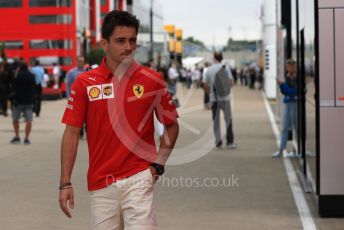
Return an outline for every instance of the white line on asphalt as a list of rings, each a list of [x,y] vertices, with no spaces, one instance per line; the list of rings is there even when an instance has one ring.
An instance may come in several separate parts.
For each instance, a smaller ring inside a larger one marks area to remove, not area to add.
[[[198,135],[202,132],[200,130],[196,128],[191,125],[190,125],[186,122],[182,121],[184,120],[178,119],[178,123],[179,122],[181,126],[183,126],[188,130],[196,135]]]
[[[283,158],[283,161],[288,178],[289,184],[291,188],[294,198],[295,203],[297,207],[302,225],[304,230],[315,230],[317,229],[309,208],[304,196],[302,189],[299,182],[295,171],[289,158]],[[274,134],[275,134],[277,146],[279,147],[280,137],[280,132],[276,123],[274,115],[264,93],[262,93],[267,113],[268,113],[269,119],[271,123]]]

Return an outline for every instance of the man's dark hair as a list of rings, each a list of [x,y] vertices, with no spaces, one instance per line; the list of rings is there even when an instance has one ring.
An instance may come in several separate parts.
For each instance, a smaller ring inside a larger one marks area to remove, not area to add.
[[[223,61],[223,56],[221,52],[214,52],[214,57],[217,61],[221,63],[222,59]]]
[[[26,62],[21,62],[19,65],[19,71],[24,71],[28,70],[28,66]]]
[[[157,68],[157,72],[162,73],[163,73],[163,76],[162,76],[167,83],[172,84],[172,83],[168,76],[168,69],[166,67],[162,66]]]
[[[138,33],[139,25],[140,23],[138,19],[133,15],[125,11],[112,10],[104,18],[101,31],[102,31],[102,37],[108,41],[117,26],[122,26],[131,27],[135,28],[137,33]]]
[[[37,66],[41,65],[40,64],[39,60],[35,60],[35,61],[34,65]]]

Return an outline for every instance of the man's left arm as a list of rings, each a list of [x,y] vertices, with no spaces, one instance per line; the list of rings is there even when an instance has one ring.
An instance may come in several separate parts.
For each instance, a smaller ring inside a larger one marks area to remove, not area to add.
[[[159,94],[159,101],[155,108],[155,112],[159,121],[164,125],[165,129],[162,137],[161,138],[160,144],[156,159],[152,164],[150,168],[153,176],[156,180],[158,175],[162,175],[164,171],[164,167],[173,149],[179,134],[179,127],[177,119],[179,116],[171,96],[166,88],[166,84],[160,75],[159,84],[159,90],[162,94]]]
[[[179,125],[177,121],[176,122],[170,125],[166,126],[162,137],[161,140],[157,156],[155,163],[163,165],[165,165],[165,164],[169,157],[173,149],[175,144],[178,137],[179,131]]]
[[[159,148],[156,160],[152,163],[157,164],[163,166],[165,165],[170,155],[173,150],[175,144],[178,137],[179,131],[179,125],[177,121],[172,124],[167,126],[166,125],[163,135],[161,139]],[[156,182],[160,176],[156,168],[152,166],[150,166],[150,170],[154,179],[154,182]]]
[[[228,78],[230,82],[231,86],[235,85],[234,84],[234,78],[232,74],[231,69],[229,66],[226,66],[226,70],[228,74]]]

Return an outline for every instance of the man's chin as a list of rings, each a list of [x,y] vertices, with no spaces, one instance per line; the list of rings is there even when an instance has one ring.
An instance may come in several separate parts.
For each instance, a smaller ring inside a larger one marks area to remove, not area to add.
[[[134,59],[133,55],[121,55],[121,63],[129,63],[133,61]]]

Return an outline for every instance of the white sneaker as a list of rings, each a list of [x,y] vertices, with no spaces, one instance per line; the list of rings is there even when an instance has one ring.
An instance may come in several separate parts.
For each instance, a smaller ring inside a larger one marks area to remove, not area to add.
[[[317,155],[309,151],[307,151],[306,154],[308,157],[314,157]]]
[[[273,158],[277,158],[282,156],[282,153],[279,151],[278,151],[273,154],[272,155]]]
[[[233,143],[228,144],[226,145],[227,149],[236,149],[237,148],[237,144]]]
[[[301,155],[294,151],[292,151],[288,153],[284,156],[287,158],[297,158],[301,156]]]

